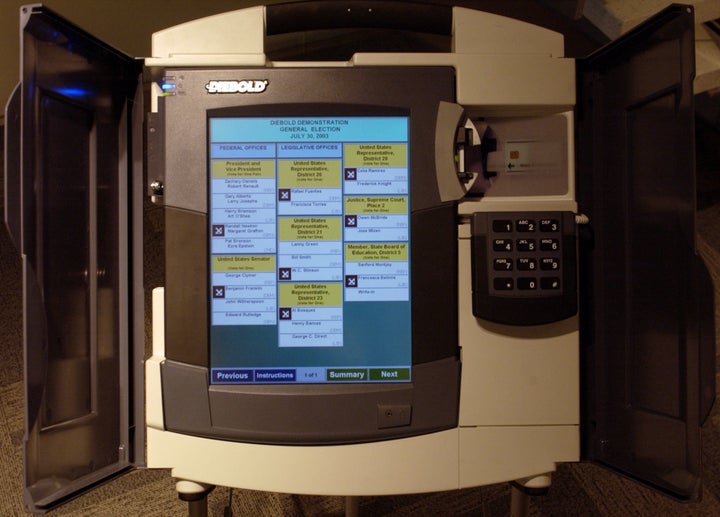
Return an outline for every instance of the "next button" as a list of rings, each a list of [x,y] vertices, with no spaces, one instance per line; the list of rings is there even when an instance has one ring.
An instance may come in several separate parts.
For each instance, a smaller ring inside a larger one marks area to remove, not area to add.
[[[370,370],[370,381],[410,381],[410,368],[374,368]]]

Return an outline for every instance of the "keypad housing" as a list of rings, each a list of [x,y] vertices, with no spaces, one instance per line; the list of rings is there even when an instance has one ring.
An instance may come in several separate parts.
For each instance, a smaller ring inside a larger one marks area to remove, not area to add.
[[[503,323],[523,325],[547,323],[567,318],[577,312],[576,230],[573,212],[482,212],[473,214],[472,223],[473,311],[476,317]]]

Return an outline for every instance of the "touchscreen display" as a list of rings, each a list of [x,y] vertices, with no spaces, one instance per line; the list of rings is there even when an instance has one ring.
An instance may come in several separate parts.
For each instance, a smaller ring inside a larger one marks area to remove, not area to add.
[[[409,382],[411,378],[412,350],[411,323],[409,117],[391,116],[212,117],[208,118],[210,359],[212,384]]]

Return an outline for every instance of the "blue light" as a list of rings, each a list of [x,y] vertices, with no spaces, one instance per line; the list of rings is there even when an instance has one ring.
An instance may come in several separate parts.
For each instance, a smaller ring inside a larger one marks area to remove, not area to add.
[[[67,97],[78,98],[87,96],[90,93],[86,90],[78,87],[64,87],[55,89],[55,92],[62,95]]]
[[[171,83],[163,83],[161,86],[162,90],[166,91],[169,90],[174,90],[176,87],[176,85]]]

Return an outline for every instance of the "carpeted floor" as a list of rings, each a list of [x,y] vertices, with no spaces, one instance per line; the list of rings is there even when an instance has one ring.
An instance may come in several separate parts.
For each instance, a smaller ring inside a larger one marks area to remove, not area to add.
[[[677,502],[602,468],[589,464],[563,464],[559,466],[549,494],[532,500],[530,515],[598,515],[603,516],[658,515],[720,516],[720,412],[718,403],[703,428],[704,496],[700,503],[685,504]],[[22,496],[22,460],[23,412],[20,262],[3,225],[0,232],[0,517],[24,515]],[[116,479],[50,513],[50,515],[97,516],[169,516],[186,514],[186,505],[177,499],[173,482],[167,471],[137,470]],[[509,515],[510,489],[506,484],[473,489],[439,493],[389,497],[370,497],[360,500],[360,514],[369,516]],[[344,499],[333,497],[302,496],[235,490],[231,496],[234,516],[330,516],[344,514]],[[712,272],[716,289],[716,299],[720,299],[720,202],[705,207],[698,215],[701,252]],[[209,516],[222,516],[230,496],[230,489],[218,488],[209,496]],[[161,227],[159,211],[147,211],[146,236],[149,249],[156,242]],[[161,282],[159,268],[151,261],[147,263],[146,282],[148,289]],[[716,307],[716,323],[720,323],[720,302]]]

